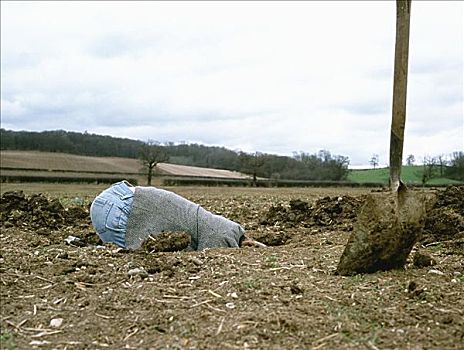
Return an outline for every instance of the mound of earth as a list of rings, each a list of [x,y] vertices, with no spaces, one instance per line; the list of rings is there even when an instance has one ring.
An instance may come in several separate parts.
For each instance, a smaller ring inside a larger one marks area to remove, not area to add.
[[[351,231],[358,212],[365,200],[365,196],[354,197],[350,196],[342,196],[340,197],[325,197],[316,201],[312,204],[298,199],[289,201],[288,204],[282,204],[271,206],[261,219],[260,224],[268,226],[278,226],[283,228],[306,227],[316,227],[323,230],[341,229],[347,231]],[[451,186],[443,190],[437,191],[435,204],[427,210],[424,230],[420,241],[423,245],[435,242],[452,240],[455,245],[464,246],[464,186]],[[253,237],[269,245],[283,245],[290,237],[279,231],[279,235],[273,234],[268,237],[264,235]]]
[[[182,232],[164,232],[157,235],[151,235],[143,242],[142,246],[142,250],[152,253],[159,252],[171,252],[180,251],[185,249],[189,246],[191,239],[190,235],[186,233]]]
[[[46,238],[52,243],[63,243],[68,236],[73,236],[79,239],[72,241],[72,245],[97,245],[102,244],[92,227],[89,214],[89,207],[76,205],[64,207],[57,198],[49,198],[42,194],[25,195],[22,191],[12,191],[3,193],[0,199],[0,227],[7,228],[20,228],[35,231],[40,237],[30,235],[30,242],[32,246],[37,246],[45,243]],[[172,252],[185,249],[190,244],[190,236],[184,233],[174,232],[168,232],[152,237],[144,243],[144,250],[151,252]]]
[[[437,199],[434,205],[427,213],[423,235],[421,242],[424,244],[429,244],[435,242],[453,240],[455,244],[464,248],[464,186],[453,186],[447,188],[443,191],[437,192]]]
[[[318,200],[313,204],[298,199],[290,201],[288,206],[280,205],[271,207],[261,220],[261,224],[266,225],[290,227],[302,226],[307,227],[320,226],[318,227],[332,228],[341,226],[348,230],[352,229],[351,223],[356,216],[357,211],[363,202],[363,197],[356,198],[351,196],[328,197],[328,196]]]
[[[89,221],[89,209],[82,206],[76,206],[65,208],[57,198],[48,198],[42,194],[34,194],[30,196],[26,196],[22,191],[18,192],[14,191],[12,192],[5,192],[0,199],[0,226],[5,227],[27,227],[33,229],[43,228],[54,229],[59,229],[65,226],[75,226],[85,221]]]

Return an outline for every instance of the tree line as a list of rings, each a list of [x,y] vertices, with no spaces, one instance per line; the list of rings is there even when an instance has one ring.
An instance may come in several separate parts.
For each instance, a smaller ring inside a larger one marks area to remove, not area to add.
[[[271,178],[277,180],[281,179],[300,180],[328,180],[335,181],[347,179],[349,161],[348,157],[335,155],[326,150],[322,150],[314,154],[302,152],[294,152],[293,157],[268,154],[259,152],[249,153],[231,150],[222,147],[183,143],[177,144],[170,142],[162,144],[152,140],[144,141],[93,134],[59,130],[38,132],[1,130],[1,150],[29,150],[66,153],[89,156],[114,157],[120,157],[141,159],[149,177],[158,162],[166,162],[177,164],[239,171],[251,175],[254,181],[260,177]]]
[[[418,166],[417,173],[421,178],[424,185],[433,178],[447,178],[460,181],[464,181],[464,151],[457,151],[447,155],[442,154],[435,156],[425,156],[423,157],[421,166]],[[416,158],[413,154],[409,154],[406,158],[405,165],[414,166],[416,162]],[[373,154],[369,162],[373,166],[374,170],[379,164],[379,154]]]
[[[461,181],[464,181],[464,152],[460,151],[458,152],[454,152],[447,157],[443,155],[433,156],[428,156],[424,157],[423,161],[421,174],[423,183],[426,183],[433,178],[442,177],[453,179]]]

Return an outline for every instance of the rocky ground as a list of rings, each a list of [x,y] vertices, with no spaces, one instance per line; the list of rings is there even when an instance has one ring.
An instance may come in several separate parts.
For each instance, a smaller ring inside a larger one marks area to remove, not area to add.
[[[267,244],[266,248],[215,249],[199,252],[183,252],[190,238],[181,232],[166,233],[148,240],[139,252],[130,252],[111,245],[102,246],[92,229],[88,215],[88,203],[64,203],[56,196],[4,191],[0,202],[1,248],[0,262],[1,328],[0,344],[2,349],[90,349],[331,349],[335,348],[372,349],[461,349],[464,341],[464,186],[433,191],[438,200],[428,211],[423,234],[413,250],[405,269],[344,277],[333,274],[366,193],[345,189],[287,191],[271,189],[205,189],[179,190],[181,194],[215,212],[242,223],[251,237]]]

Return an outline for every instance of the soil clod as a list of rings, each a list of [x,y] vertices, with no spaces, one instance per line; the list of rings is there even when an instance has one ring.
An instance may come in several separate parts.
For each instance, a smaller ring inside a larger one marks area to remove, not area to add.
[[[418,268],[429,267],[435,265],[436,265],[436,260],[428,254],[422,253],[420,252],[416,252],[413,257],[413,265]]]

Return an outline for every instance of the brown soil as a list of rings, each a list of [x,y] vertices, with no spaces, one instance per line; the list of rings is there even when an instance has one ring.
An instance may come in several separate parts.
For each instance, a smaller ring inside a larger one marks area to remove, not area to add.
[[[464,270],[463,253],[464,187],[451,187],[444,191],[437,191],[437,202],[427,213],[423,235],[404,269],[345,277],[333,274],[353,226],[354,218],[366,197],[342,192],[328,197],[321,193],[305,195],[267,190],[202,190],[182,193],[208,209],[242,223],[251,237],[269,244],[269,248],[216,249],[200,252],[178,251],[188,244],[188,237],[180,233],[167,233],[146,242],[142,250],[133,253],[110,245],[102,247],[92,230],[88,216],[88,206],[63,206],[58,198],[9,192],[2,195],[0,221],[1,349],[82,349],[331,349],[335,348],[370,349],[459,349],[464,341]],[[64,241],[69,235],[80,239],[69,244]]]
[[[432,208],[428,212],[426,219],[422,241],[426,244],[432,244],[435,242],[445,241],[451,245],[462,254],[464,253],[464,186],[453,186],[437,194],[437,200]]]
[[[374,193],[368,196],[355,221],[353,231],[342,254],[336,273],[343,275],[353,275],[359,273],[370,273],[380,270],[398,269],[403,267],[414,245],[420,237],[423,229],[425,220],[426,198],[423,194],[402,187],[399,192]]]

